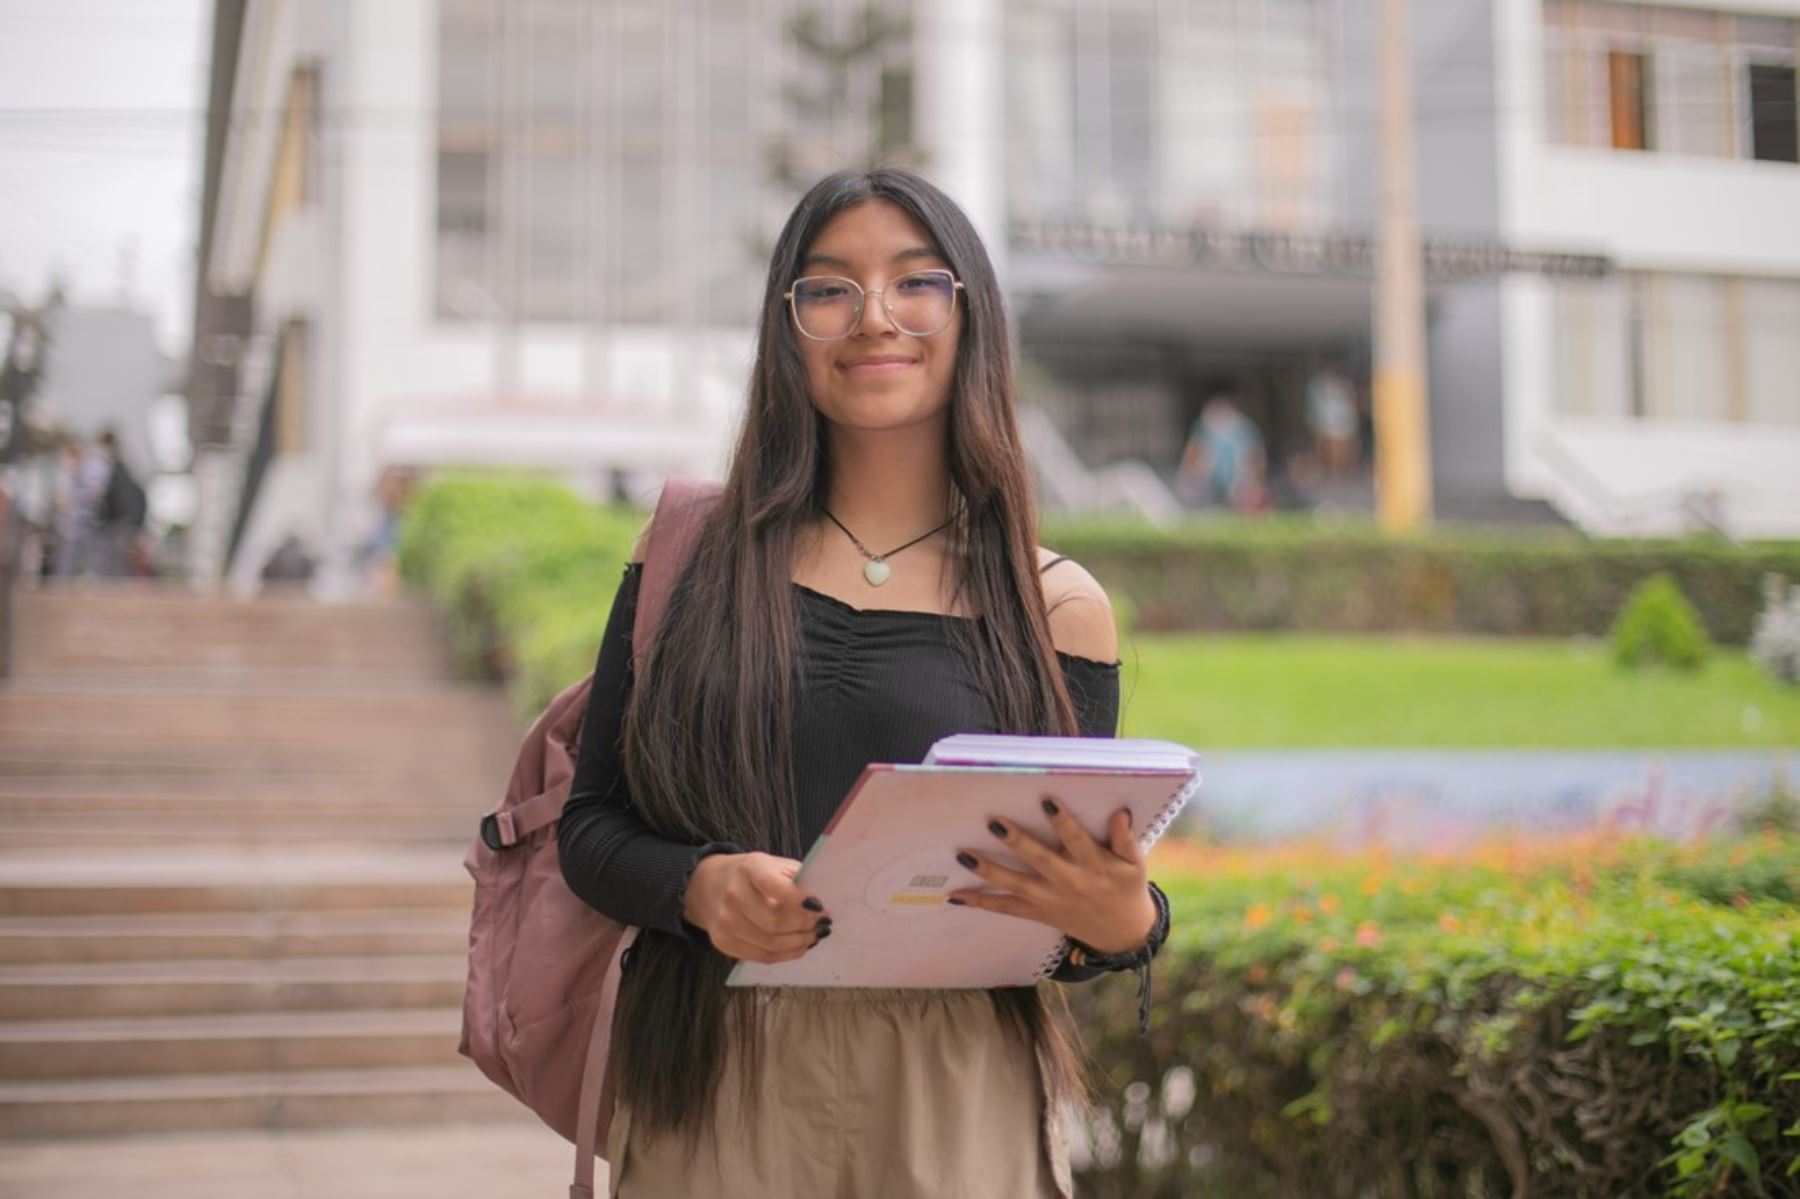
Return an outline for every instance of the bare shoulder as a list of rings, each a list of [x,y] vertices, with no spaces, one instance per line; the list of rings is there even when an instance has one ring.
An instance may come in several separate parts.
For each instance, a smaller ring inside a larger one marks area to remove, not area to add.
[[[631,562],[642,563],[645,559],[645,551],[649,538],[654,517],[652,514],[645,522],[637,537],[631,553]]]
[[[1067,557],[1046,571],[1047,564],[1062,556],[1041,547],[1036,551],[1054,647],[1063,653],[1112,664],[1117,658],[1117,637],[1113,611],[1105,589],[1080,563]]]

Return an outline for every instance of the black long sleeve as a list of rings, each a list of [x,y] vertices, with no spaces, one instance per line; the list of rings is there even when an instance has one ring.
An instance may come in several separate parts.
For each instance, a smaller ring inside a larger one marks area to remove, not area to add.
[[[633,806],[623,766],[621,727],[633,680],[632,633],[636,611],[640,564],[627,565],[600,643],[570,790],[558,827],[558,850],[562,875],[572,891],[586,903],[614,919],[704,943],[704,934],[682,918],[686,887],[695,864],[710,852],[740,852],[742,847],[720,841],[694,846],[659,835],[645,824]]]

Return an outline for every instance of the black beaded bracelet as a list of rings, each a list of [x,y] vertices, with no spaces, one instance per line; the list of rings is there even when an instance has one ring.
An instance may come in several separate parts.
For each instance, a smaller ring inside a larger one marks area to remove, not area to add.
[[[1137,974],[1139,986],[1139,1030],[1141,1035],[1147,1033],[1151,990],[1150,963],[1168,935],[1170,919],[1168,899],[1152,881],[1149,887],[1157,915],[1144,944],[1133,950],[1112,954],[1101,954],[1072,937],[1067,959],[1074,965],[1090,967],[1108,971],[1130,969]]]

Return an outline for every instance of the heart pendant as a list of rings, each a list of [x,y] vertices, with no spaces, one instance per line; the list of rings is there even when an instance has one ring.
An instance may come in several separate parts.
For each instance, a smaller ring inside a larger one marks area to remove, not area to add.
[[[871,585],[880,586],[889,578],[891,572],[889,567],[885,562],[878,560],[870,560],[865,563],[863,570],[866,579]]]

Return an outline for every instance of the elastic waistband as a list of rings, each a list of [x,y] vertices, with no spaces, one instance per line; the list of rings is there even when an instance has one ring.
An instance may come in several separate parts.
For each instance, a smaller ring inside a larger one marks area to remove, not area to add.
[[[984,988],[856,988],[834,987],[758,987],[750,988],[763,1002],[811,1004],[858,1004],[943,1003],[976,999],[987,1002],[991,991]]]

